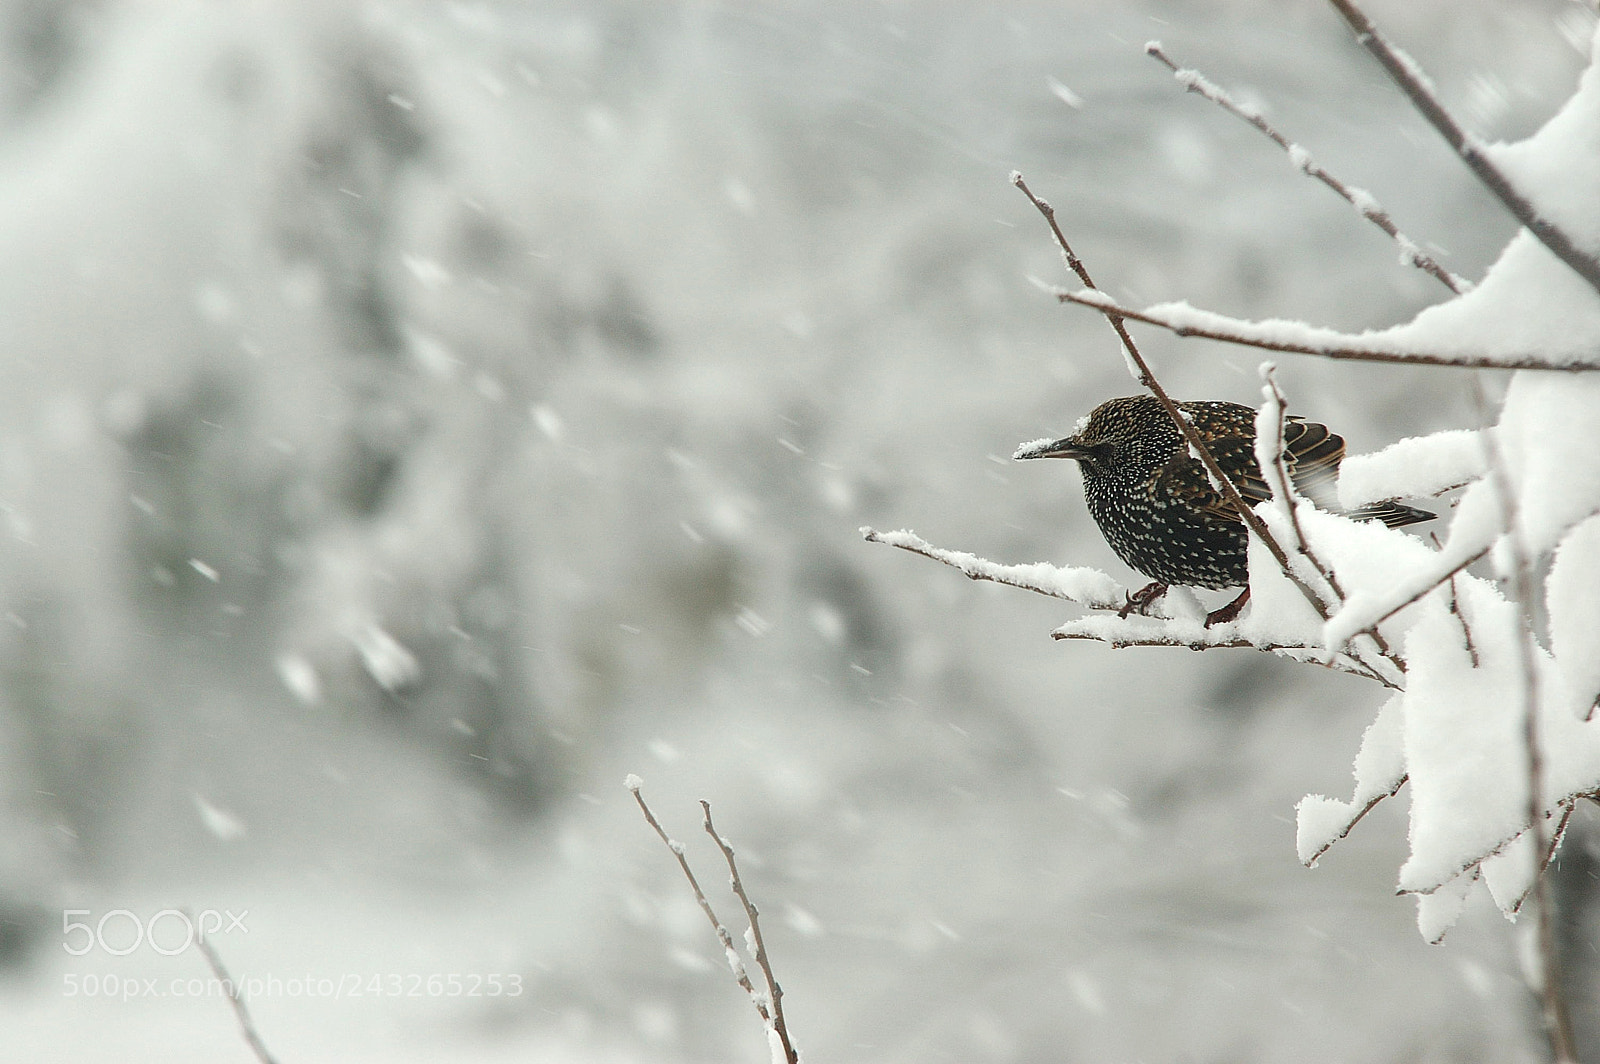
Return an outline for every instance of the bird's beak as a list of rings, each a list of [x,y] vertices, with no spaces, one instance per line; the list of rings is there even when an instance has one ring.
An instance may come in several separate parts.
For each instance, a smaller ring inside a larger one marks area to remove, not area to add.
[[[1020,445],[1012,456],[1014,460],[1041,458],[1056,458],[1081,459],[1089,456],[1087,452],[1077,444],[1076,437],[1068,437],[1063,439],[1053,440],[1045,438]]]

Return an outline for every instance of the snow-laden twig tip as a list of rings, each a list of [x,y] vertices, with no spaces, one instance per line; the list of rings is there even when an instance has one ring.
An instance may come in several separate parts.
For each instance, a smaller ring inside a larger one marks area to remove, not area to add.
[[[643,781],[641,777],[632,773],[630,773],[625,776],[623,783],[624,787],[630,792],[636,795],[642,789]]]

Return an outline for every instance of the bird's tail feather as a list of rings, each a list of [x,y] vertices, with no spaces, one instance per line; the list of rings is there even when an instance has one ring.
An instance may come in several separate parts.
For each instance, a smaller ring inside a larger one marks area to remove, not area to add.
[[[1356,520],[1380,520],[1390,529],[1423,522],[1434,519],[1437,515],[1432,512],[1391,501],[1386,501],[1367,505],[1348,511],[1346,516]]]

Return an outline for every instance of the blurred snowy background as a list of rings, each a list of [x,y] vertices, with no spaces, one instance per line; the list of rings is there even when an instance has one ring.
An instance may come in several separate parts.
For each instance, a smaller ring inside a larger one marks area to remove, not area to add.
[[[1339,793],[1380,693],[1356,680],[1239,652],[1123,651],[1049,640],[1063,607],[860,541],[857,526],[900,527],[1000,560],[1090,563],[1130,580],[1085,516],[1076,471],[1006,461],[1018,441],[1064,432],[1100,399],[1134,390],[1102,321],[1056,305],[1026,278],[1065,279],[1046,229],[1006,177],[1016,167],[1050,200],[1101,286],[1135,303],[1181,297],[1226,312],[1360,328],[1402,321],[1442,292],[1257,135],[1182,89],[1140,50],[1147,38],[1249,99],[1467,276],[1478,276],[1513,230],[1322,5],[1265,2],[883,2],[202,3],[12,0],[0,9],[0,1024],[13,1060],[249,1060],[225,1001],[173,995],[170,981],[207,975],[197,952],[121,951],[164,908],[249,913],[217,946],[235,974],[285,982],[250,1007],[280,1061],[750,1061],[765,1055],[760,1029],[673,864],[620,785],[629,771],[723,899],[694,798],[711,799],[763,911],[795,1038],[810,1061],[1537,1060],[1541,1052],[1518,934],[1481,898],[1442,947],[1424,946],[1392,884],[1404,850],[1404,804],[1391,802],[1310,872],[1295,862],[1292,805],[1305,792]],[[1513,138],[1533,129],[1572,89],[1593,15],[1571,1],[1388,3],[1370,8],[1480,133]],[[1292,408],[1334,425],[1357,451],[1475,420],[1459,375],[1285,360]],[[1255,401],[1249,354],[1151,334],[1146,349],[1177,396]],[[393,996],[450,973],[518,980],[517,997]],[[86,956],[63,951],[65,909],[115,916]],[[1585,881],[1594,861],[1579,834],[1567,842],[1566,882]],[[1576,903],[1564,932],[1585,958],[1595,930]],[[305,977],[343,984],[342,999],[287,988]],[[1595,1000],[1593,977],[1574,968],[1579,1014]]]

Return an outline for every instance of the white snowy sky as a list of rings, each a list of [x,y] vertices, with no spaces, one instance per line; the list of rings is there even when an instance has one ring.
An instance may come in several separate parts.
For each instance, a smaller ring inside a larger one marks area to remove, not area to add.
[[[1251,129],[1188,93],[1141,50],[1148,38],[1262,110],[1323,164],[1373,194],[1453,272],[1479,279],[1514,231],[1326,9],[1268,3],[34,3],[0,5],[0,617],[0,965],[0,1025],[31,1060],[248,1060],[227,1004],[173,993],[171,980],[207,974],[195,951],[67,954],[61,912],[248,911],[248,931],[214,936],[236,975],[340,982],[341,995],[262,991],[250,1008],[279,1060],[727,1061],[761,1059],[762,1033],[672,861],[619,784],[630,771],[736,926],[694,799],[711,799],[764,915],[795,1038],[810,1061],[1517,1057],[1538,1046],[1512,929],[1480,895],[1439,948],[1417,936],[1415,903],[1392,893],[1407,851],[1405,806],[1388,802],[1308,872],[1296,858],[1295,804],[1305,793],[1350,794],[1350,765],[1385,693],[1361,680],[1241,651],[1123,650],[1048,638],[1076,609],[861,541],[857,527],[904,528],[996,560],[1089,566],[1134,583],[1086,518],[1077,476],[1065,463],[1010,463],[1017,441],[1065,435],[1102,398],[1132,392],[1111,334],[1091,311],[1061,307],[1028,279],[1071,282],[1011,170],[1049,199],[1101,287],[1132,307],[1179,299],[1240,318],[1302,320],[1354,333],[1408,321],[1443,292]],[[1461,118],[1485,138],[1526,137],[1573,92],[1593,17],[1571,2],[1374,5]],[[1478,421],[1462,379],[1422,370],[1279,358],[1290,409],[1333,425],[1358,453]],[[1255,357],[1146,329],[1146,350],[1175,395],[1258,402]],[[433,974],[517,978],[516,997],[427,995]],[[1385,492],[1394,458],[1366,467],[1371,492]]]

